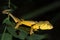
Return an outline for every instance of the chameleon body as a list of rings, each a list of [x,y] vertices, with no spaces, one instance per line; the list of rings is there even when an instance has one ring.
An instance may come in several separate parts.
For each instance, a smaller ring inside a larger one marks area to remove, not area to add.
[[[7,14],[12,17],[12,18],[15,21],[15,23],[18,23],[16,24],[15,29],[18,29],[20,27],[20,25],[24,24],[23,25],[25,25],[31,27],[31,30],[30,30],[30,35],[34,33],[33,31],[37,31],[38,29],[41,29],[41,30],[50,30],[53,29],[53,27],[52,24],[49,21],[39,21],[39,22],[36,22],[36,21],[27,21],[27,20],[22,19],[20,20],[20,19],[14,16],[9,12],[10,10],[8,9],[8,10],[4,10],[4,11],[2,11],[3,14]],[[9,13],[9,14],[8,14]]]

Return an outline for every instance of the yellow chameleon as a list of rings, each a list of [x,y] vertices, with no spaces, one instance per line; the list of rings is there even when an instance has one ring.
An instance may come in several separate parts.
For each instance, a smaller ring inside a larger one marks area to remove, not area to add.
[[[1,12],[4,14],[7,14],[12,17],[12,18],[15,22],[16,23],[17,23],[15,27],[15,29],[17,29],[21,26],[19,25],[23,25],[21,24],[31,27],[30,34],[30,35],[34,33],[33,31],[37,31],[38,29],[45,30],[49,30],[53,29],[52,23],[51,25],[49,21],[38,21],[40,22],[34,21],[30,21],[21,19],[21,20],[18,18],[12,15],[9,11],[10,11],[12,10],[8,9]]]

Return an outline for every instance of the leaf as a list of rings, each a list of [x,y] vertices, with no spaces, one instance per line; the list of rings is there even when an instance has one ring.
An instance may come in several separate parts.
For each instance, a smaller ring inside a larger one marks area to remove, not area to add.
[[[4,19],[2,23],[3,24],[5,24],[12,25],[12,24],[9,19],[9,17],[8,17]]]
[[[22,29],[20,29],[20,33],[18,37],[19,38],[24,40],[27,36],[28,33]]]
[[[12,35],[8,34],[10,33],[5,33],[4,36],[3,35],[1,40],[12,40]]]
[[[20,31],[18,36],[16,32],[15,33],[16,30],[12,27],[7,27],[8,32],[10,33],[15,37],[21,39],[25,39],[28,33],[24,30],[22,29],[18,30]]]
[[[27,40],[41,40],[47,37],[47,35],[46,34],[42,35],[32,34],[34,35],[32,35],[28,37],[27,36]]]
[[[17,38],[22,39],[26,38],[27,34],[28,33],[24,31],[26,30],[24,30],[20,28],[19,32],[20,30],[19,35],[16,34],[16,30],[14,29],[15,25],[16,24],[12,22],[8,19],[10,18],[6,18],[3,22],[4,25],[4,23],[7,24],[6,27],[7,25],[7,29],[10,34]]]
[[[15,32],[16,30],[14,29],[15,24],[13,22],[10,21],[8,17],[6,19],[4,19],[3,24],[6,24],[5,28],[7,26],[7,29],[9,33],[11,33],[13,36],[16,36],[16,32]],[[8,26],[7,25],[8,25]]]

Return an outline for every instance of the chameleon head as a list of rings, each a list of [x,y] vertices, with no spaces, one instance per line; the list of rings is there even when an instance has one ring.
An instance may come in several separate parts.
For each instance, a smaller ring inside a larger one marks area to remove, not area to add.
[[[53,29],[52,23],[51,25],[49,22],[50,21],[45,21],[40,25],[40,29],[43,30],[49,30]]]

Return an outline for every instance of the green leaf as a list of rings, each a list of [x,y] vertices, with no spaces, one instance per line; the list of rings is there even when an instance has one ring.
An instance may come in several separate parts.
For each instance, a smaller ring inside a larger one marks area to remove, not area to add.
[[[20,39],[25,39],[27,36],[27,32],[21,29],[20,28],[20,33],[18,37]]]
[[[5,24],[12,25],[12,24],[9,19],[9,17],[8,17],[4,19],[2,23],[3,24]]]
[[[7,29],[10,34],[17,38],[22,39],[26,38],[27,34],[28,33],[24,31],[26,30],[24,30],[20,28],[19,32],[20,31],[18,36],[15,29],[14,30],[15,25],[16,24],[12,22],[8,19],[10,18],[6,18],[3,22],[4,25],[4,23],[7,24]]]
[[[42,35],[33,34],[33,35],[27,37],[27,40],[41,40],[48,37],[47,36],[46,34]]]
[[[3,24],[6,24],[5,28],[6,26],[8,31],[8,32],[15,36],[16,36],[16,31],[15,33],[16,30],[14,28],[15,24],[9,20],[8,16],[5,20],[4,18]]]
[[[8,33],[4,33],[4,37],[3,35],[1,40],[12,40],[12,35],[11,35]]]
[[[17,38],[21,39],[25,39],[27,35],[27,32],[25,30],[21,29],[20,28],[19,32],[20,30],[19,35],[17,35],[16,30],[12,27],[7,27],[8,32],[12,34],[10,35],[12,35]]]

